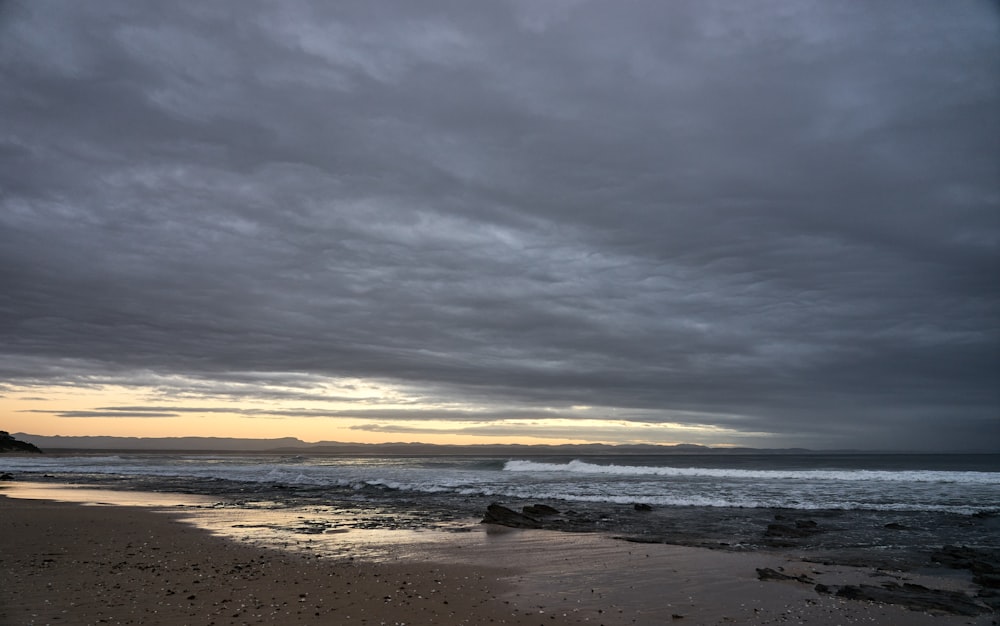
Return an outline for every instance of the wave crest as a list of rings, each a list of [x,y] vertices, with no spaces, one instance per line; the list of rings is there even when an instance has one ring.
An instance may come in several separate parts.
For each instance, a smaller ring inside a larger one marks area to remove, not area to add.
[[[581,474],[631,476],[692,477],[798,480],[824,480],[853,482],[857,481],[988,484],[1000,484],[1000,473],[993,472],[916,470],[906,471],[852,470],[847,469],[825,470],[754,470],[731,468],[716,468],[656,466],[602,465],[575,459],[566,463],[551,463],[521,460],[508,460],[504,466],[504,472],[561,472]]]

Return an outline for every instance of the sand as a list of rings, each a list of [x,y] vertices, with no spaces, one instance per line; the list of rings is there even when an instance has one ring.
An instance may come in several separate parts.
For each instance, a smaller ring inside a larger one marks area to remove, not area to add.
[[[334,561],[291,552],[264,549],[218,538],[171,517],[140,508],[84,506],[68,503],[1,498],[0,503],[0,579],[0,624],[55,624],[539,624],[538,618],[520,615],[495,598],[505,587],[496,580],[502,569],[493,567],[441,566],[432,563],[391,565]]]
[[[734,553],[659,544],[631,544],[603,536],[476,527],[465,533],[358,531],[303,538],[278,550],[269,525],[231,517],[232,511],[213,509],[200,499],[159,494],[129,495],[124,501],[148,506],[94,505],[115,498],[79,491],[73,497],[88,503],[30,499],[57,494],[32,492],[29,486],[6,485],[0,503],[0,625],[61,624],[312,624],[357,625],[487,624],[542,625],[579,624],[818,624],[983,625],[996,623],[996,616],[959,617],[918,612],[892,605],[850,600],[816,592],[812,583],[758,581],[757,568],[770,567],[827,584],[896,580],[967,590],[969,582],[958,575],[941,579],[871,569],[823,566],[798,560],[793,555]],[[256,520],[272,520],[280,513],[263,511]]]

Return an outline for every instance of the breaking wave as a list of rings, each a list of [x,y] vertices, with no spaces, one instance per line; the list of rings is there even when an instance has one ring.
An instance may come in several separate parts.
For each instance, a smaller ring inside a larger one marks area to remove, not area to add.
[[[989,485],[1000,485],[1000,472],[918,470],[900,471],[866,470],[862,469],[810,470],[788,470],[688,467],[609,465],[596,464],[574,459],[566,463],[551,463],[521,460],[510,460],[504,466],[504,471],[540,473],[557,472],[609,476],[622,476],[679,477],[690,478],[694,477],[744,479],[781,480],[824,480],[846,482],[880,482],[955,483]]]

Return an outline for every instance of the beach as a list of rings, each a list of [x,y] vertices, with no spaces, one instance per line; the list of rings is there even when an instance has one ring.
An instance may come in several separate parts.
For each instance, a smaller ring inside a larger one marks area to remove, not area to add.
[[[39,500],[0,498],[0,534],[2,541],[0,623],[7,625],[52,624],[483,624],[538,624],[538,618],[521,614],[497,599],[507,586],[497,580],[506,571],[497,567],[444,566],[433,563],[391,565],[344,561],[329,561],[299,552],[272,550],[219,538],[193,526],[179,522],[175,516],[137,507],[95,506]]]
[[[914,585],[973,598],[976,589],[966,572],[907,572],[806,562],[792,552],[735,552],[676,545],[626,542],[598,533],[576,534],[471,523],[465,532],[351,529],[290,536],[276,531],[302,511],[227,509],[198,496],[75,489],[5,482],[0,502],[0,625],[50,624],[606,624],[843,624],[982,625],[998,623],[994,614],[955,615],[931,608],[923,610],[817,591],[818,585],[830,589]]]

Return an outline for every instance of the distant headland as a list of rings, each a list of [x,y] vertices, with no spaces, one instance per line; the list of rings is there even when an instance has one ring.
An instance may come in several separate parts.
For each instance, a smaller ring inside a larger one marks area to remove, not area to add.
[[[0,431],[0,453],[16,452],[41,453],[42,451],[34,444],[19,440],[12,436],[7,431]]]
[[[703,454],[809,454],[811,450],[801,448],[767,449],[740,447],[711,447],[694,444],[659,445],[651,444],[569,444],[557,445],[535,444],[491,444],[461,445],[395,442],[391,443],[352,443],[325,441],[309,443],[293,437],[262,439],[211,437],[180,437],[148,438],[101,436],[44,436],[17,432],[19,438],[51,452],[89,450],[99,451],[190,452],[255,452],[259,453],[398,456],[459,455],[511,455],[526,456],[559,455],[589,456],[602,455]]]

